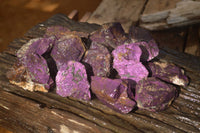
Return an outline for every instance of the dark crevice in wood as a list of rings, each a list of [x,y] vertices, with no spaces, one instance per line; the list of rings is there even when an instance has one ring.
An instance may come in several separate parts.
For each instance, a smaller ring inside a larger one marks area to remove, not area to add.
[[[178,130],[180,133],[180,131],[183,132],[185,131],[181,129],[176,127],[175,125],[172,125],[168,123],[162,121],[156,118],[150,116],[142,113],[143,114],[137,113],[136,114],[138,115],[147,117],[147,118],[155,120],[159,122],[167,125],[168,127],[165,128],[170,128],[168,129],[173,131],[174,130]]]
[[[186,32],[186,34],[184,40],[182,52],[186,51],[185,50],[185,46],[186,47],[189,33],[189,27],[187,27]]]
[[[149,0],[146,0],[140,13],[141,14],[143,14],[147,4]],[[138,26],[139,26],[141,19],[139,18],[135,25]]]

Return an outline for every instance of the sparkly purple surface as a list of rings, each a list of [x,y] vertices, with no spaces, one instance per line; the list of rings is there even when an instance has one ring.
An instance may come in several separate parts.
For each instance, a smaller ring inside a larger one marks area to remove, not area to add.
[[[119,46],[114,50],[113,50],[112,54],[114,58],[113,63],[113,68],[115,68],[122,79],[131,79],[137,82],[142,79],[148,76],[148,72],[147,70],[140,61],[140,57],[142,53],[141,49],[140,48],[137,44],[133,43],[129,44],[126,44]]]
[[[136,106],[136,102],[132,100],[128,97],[128,91],[127,93],[128,88],[128,84],[122,80],[120,79],[111,79],[103,77],[92,76],[91,79],[91,87],[92,91],[97,97],[100,101],[109,107],[121,113],[128,113]]]
[[[48,66],[47,62],[43,56],[42,55],[47,52],[49,52],[51,48],[54,43],[55,38],[53,37],[49,37],[51,38],[39,38],[30,40],[27,44],[26,44],[17,52],[17,56],[20,62],[25,66],[27,70],[30,74],[32,79],[31,80],[37,83],[44,84],[46,88],[48,90],[53,83],[53,81],[50,75]]]
[[[137,103],[137,106],[141,109],[145,109],[151,111],[161,111],[167,108],[171,103],[174,99],[176,95],[176,89],[174,86],[165,83],[160,80],[153,77],[149,77],[151,78],[144,79],[138,82],[138,83],[136,86],[135,99]]]
[[[133,26],[131,28],[130,26],[129,33],[129,40],[130,38],[132,42],[137,42],[138,46],[140,46],[142,50],[142,61],[149,61],[151,60],[159,54],[159,49],[156,42],[152,37],[150,33],[146,30],[145,29]]]
[[[81,38],[75,35],[66,35],[61,38],[55,43],[53,48],[51,52],[51,55],[54,60],[55,60],[58,70],[65,64],[69,61],[71,60],[80,61],[85,51],[85,47],[82,41],[81,42]]]
[[[89,91],[90,86],[89,81],[88,83],[86,71],[84,65],[78,62],[74,61],[69,61],[68,63],[64,64],[63,65],[58,71],[58,72],[56,76],[56,85],[57,85],[56,89],[56,93],[61,96],[64,97],[72,96],[73,97],[82,100],[90,100],[91,98],[90,89]]]
[[[189,82],[188,78],[187,77],[184,73],[182,69],[177,66],[173,64],[165,62],[149,62],[148,65],[150,70],[153,77],[156,77],[161,79],[167,82],[182,86],[187,86]]]
[[[147,42],[139,42],[135,43],[142,49],[141,61],[149,61],[156,57],[159,53],[159,49],[157,45],[154,40],[150,40],[147,44]]]
[[[87,51],[86,52],[84,58],[83,57],[83,62],[88,63],[92,68],[93,74],[96,76],[100,76],[105,77],[109,76],[110,72],[111,55],[110,54],[107,48],[104,46],[97,43],[92,43],[89,50]],[[89,67],[88,69],[90,69]]]

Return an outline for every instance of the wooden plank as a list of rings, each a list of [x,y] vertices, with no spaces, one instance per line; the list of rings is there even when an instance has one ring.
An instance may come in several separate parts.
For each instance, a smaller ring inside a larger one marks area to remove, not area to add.
[[[200,25],[195,25],[190,27],[189,26],[188,38],[187,36],[187,41],[184,52],[190,54],[197,56],[200,56],[200,35],[199,33],[200,29]]]
[[[141,21],[144,22],[150,23],[151,22],[161,21],[165,19],[168,15],[171,9],[175,8],[176,7],[176,3],[182,1],[180,0],[148,0],[147,4],[146,5],[143,13],[141,17]]]
[[[87,21],[91,15],[93,13],[89,12],[86,12],[83,17],[78,21],[81,22],[87,22]]]
[[[74,10],[70,12],[68,16],[68,18],[76,21],[78,20],[78,10]]]
[[[181,1],[183,0],[149,0],[145,8],[144,12],[141,16],[140,19],[141,21],[140,26],[150,30],[158,30],[165,29],[173,27],[178,27],[190,24],[192,24],[200,22],[200,1],[187,0]]]
[[[121,23],[126,32],[127,32],[131,24],[136,24],[138,21],[140,14],[142,11],[145,4],[146,0],[103,0],[96,10],[95,10],[91,16],[88,21],[90,23],[94,23],[101,24],[111,22],[115,22],[117,21]]]
[[[10,55],[6,52],[0,54],[0,125],[7,128],[12,131],[17,132],[28,132],[32,133],[43,132],[81,132],[85,133],[90,132],[104,133],[117,132],[129,133],[136,132],[158,132],[162,131],[167,133],[172,132],[200,132],[200,112],[199,108],[200,100],[200,58],[168,49],[161,49],[158,59],[165,60],[176,64],[186,70],[186,74],[190,76],[190,85],[185,88],[181,88],[181,92],[179,96],[167,110],[160,112],[151,112],[143,110],[136,110],[126,115],[115,112],[101,103],[95,98],[87,102],[77,100],[73,98],[64,98],[59,96],[53,91],[48,93],[34,92],[26,91],[14,85],[10,84],[5,76],[5,72],[10,68],[11,64],[13,64],[16,57]],[[74,30],[78,29],[82,31],[89,29],[90,31],[98,29],[99,26],[86,23],[79,23],[71,21],[63,15],[56,15],[45,22],[38,25],[29,31],[29,37],[32,38],[40,33],[45,31],[46,26],[59,25],[61,21],[62,25],[69,26]],[[18,43],[21,44],[25,39],[18,39]],[[39,27],[43,24],[43,28]],[[30,36],[32,32],[34,36]],[[58,22],[54,20],[60,20]]]

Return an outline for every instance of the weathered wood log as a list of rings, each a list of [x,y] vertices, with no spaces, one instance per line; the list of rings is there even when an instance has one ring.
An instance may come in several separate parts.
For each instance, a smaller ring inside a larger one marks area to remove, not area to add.
[[[165,29],[173,27],[178,27],[191,24],[199,23],[200,21],[200,1],[186,0],[149,0],[147,4],[143,13],[140,18],[141,21],[140,26],[150,30],[158,30]]]
[[[96,10],[95,10],[91,16],[88,20],[89,23],[94,23],[101,24],[111,22],[120,22],[125,30],[127,32],[129,28],[132,24],[136,24],[138,21],[144,5],[145,5],[146,0],[103,0]]]
[[[200,32],[200,27],[199,25],[195,25],[193,26],[192,26],[189,28],[187,40],[185,47],[184,52],[190,54],[197,56],[200,56],[200,43],[199,39],[200,41],[200,37],[199,30]]]
[[[26,91],[14,85],[10,84],[5,75],[6,71],[12,66],[16,59],[14,51],[20,48],[23,44],[27,42],[27,38],[41,37],[45,31],[46,27],[53,25],[63,25],[72,29],[70,30],[75,30],[91,32],[99,28],[101,26],[94,24],[93,25],[86,23],[80,23],[69,20],[65,15],[56,15],[42,23],[37,25],[30,30],[23,38],[15,40],[10,46],[10,49],[0,54],[0,125],[14,132],[28,132],[32,133],[43,132],[54,133],[59,132],[63,133],[68,132],[81,132],[85,133],[92,132],[100,133],[121,132],[125,133],[138,132],[199,132],[200,130],[200,111],[199,107],[200,103],[200,58],[190,55],[182,53],[169,49],[161,49],[158,58],[162,60],[166,60],[172,62],[185,69],[190,78],[190,85],[185,88],[181,88],[180,95],[168,109],[164,111],[156,113],[143,110],[136,110],[126,115],[115,112],[101,103],[95,98],[88,102],[77,100],[73,98],[64,98],[59,96],[53,92],[46,93]]]

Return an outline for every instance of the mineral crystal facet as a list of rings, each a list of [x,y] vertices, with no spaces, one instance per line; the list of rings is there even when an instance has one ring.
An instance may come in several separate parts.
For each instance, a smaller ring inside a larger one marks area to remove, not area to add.
[[[82,41],[81,42],[81,38],[75,35],[66,35],[59,39],[55,44],[51,52],[51,55],[54,60],[55,60],[58,70],[66,63],[71,60],[80,61],[85,51],[85,47]]]
[[[9,75],[11,75],[11,77],[15,76],[13,74],[22,75],[18,77],[20,81],[20,82],[17,83],[17,82],[14,84],[17,84],[22,87],[23,88],[32,91],[36,90],[47,91],[44,89],[50,89],[53,84],[54,83],[52,78],[50,75],[48,66],[47,62],[43,56],[44,53],[50,52],[51,48],[55,41],[55,39],[54,37],[51,37],[47,38],[38,38],[30,40],[30,41],[21,47],[22,48],[18,50],[17,55],[19,62],[19,68],[15,67],[10,71],[14,73]],[[13,83],[17,80],[14,78],[9,78],[11,79]],[[23,78],[24,79],[21,79],[19,78]],[[27,85],[22,85],[25,84]]]
[[[176,85],[184,86],[184,87],[188,85],[189,81],[186,75],[185,75],[183,70],[177,66],[171,63],[164,62],[158,61],[154,62],[149,62],[148,65],[151,73],[153,77],[156,77],[167,82],[172,83]]]
[[[151,60],[159,54],[159,49],[156,42],[152,37],[150,33],[146,30],[138,27],[132,26],[129,30],[129,37],[132,41],[133,42],[137,42],[136,44],[141,47],[142,51],[142,61],[149,61]]]
[[[114,63],[120,64],[124,64],[124,62],[125,62],[129,63],[127,62],[132,61],[136,63],[140,62],[140,57],[142,53],[142,52],[139,46],[134,43],[129,43],[131,44],[124,44],[119,46],[114,49],[116,50],[113,50],[112,54],[114,58]]]
[[[128,97],[128,91],[127,93],[128,88],[128,84],[122,80],[120,79],[111,79],[103,77],[92,76],[91,79],[91,87],[92,91],[97,97],[100,101],[109,107],[119,112],[124,113],[128,113],[135,107],[136,103]]]
[[[160,80],[153,77],[149,77],[151,78],[147,78],[140,81],[138,83],[136,86],[135,99],[139,108],[144,109],[151,111],[161,111],[165,109],[171,104],[175,97],[177,92],[175,87],[169,84],[167,84]]]
[[[142,53],[142,52],[139,46],[134,43],[130,43],[132,44],[126,44],[119,46],[114,50],[113,50],[112,54],[114,58],[113,63],[113,68],[115,68],[122,79],[129,79],[133,80],[137,82],[142,79],[148,76],[148,72],[147,70],[140,61],[140,57]]]
[[[93,74],[96,76],[100,76],[104,77],[109,76],[110,72],[111,55],[110,54],[107,48],[104,46],[97,43],[92,43],[89,50],[88,51],[87,50],[83,59],[83,62],[88,63],[91,67],[91,68],[87,68],[90,69],[92,68],[93,71]]]
[[[91,41],[94,42],[100,43],[109,48],[109,50],[112,50],[118,46],[123,44],[129,39],[126,36],[124,31],[120,23],[114,22],[116,23],[107,23],[102,25],[102,26],[103,27],[98,30],[92,33],[90,36]]]
[[[72,96],[73,97],[82,100],[90,100],[91,98],[90,89],[89,91],[90,86],[89,81],[88,83],[86,71],[84,65],[78,62],[74,61],[68,61],[68,63],[64,64],[63,65],[58,71],[56,78],[56,85],[57,85],[56,89],[56,93],[61,96],[64,97]]]

